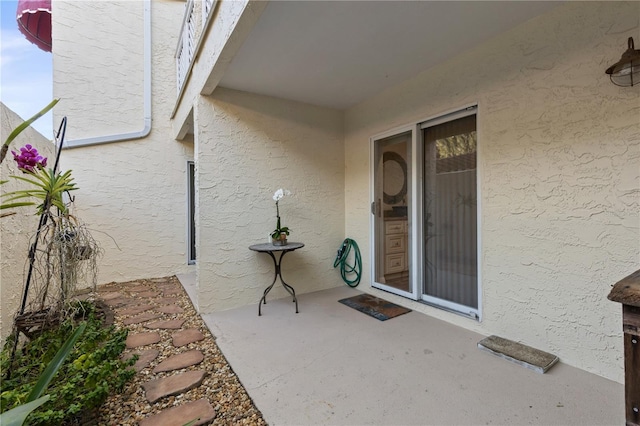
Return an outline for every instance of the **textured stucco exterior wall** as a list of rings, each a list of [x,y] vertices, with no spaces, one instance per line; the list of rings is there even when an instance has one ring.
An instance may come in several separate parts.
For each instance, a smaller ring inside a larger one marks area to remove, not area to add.
[[[39,217],[35,215],[35,207],[27,206],[2,212],[12,212],[16,214],[0,218],[0,348],[11,331],[13,318],[20,306],[30,240],[37,228]],[[49,158],[51,163],[54,159],[55,145],[30,126],[22,132],[11,144],[8,154],[0,166],[0,180],[8,180],[6,184],[0,186],[0,194],[29,188],[28,184],[8,177],[12,175],[21,175],[16,166],[11,150],[18,151],[20,147],[30,144],[36,148],[41,155]],[[21,124],[24,120],[0,102],[1,126],[1,135],[0,140],[4,141],[11,131]]]
[[[200,312],[204,313],[257,303],[266,287],[273,280],[273,262],[267,255],[249,251],[248,245],[268,242],[268,235],[276,227],[276,210],[272,195],[279,188],[289,189],[293,194],[279,202],[282,225],[292,228],[289,240],[306,243],[304,248],[286,255],[283,262],[283,277],[300,294],[342,285],[339,273],[333,267],[335,252],[344,237],[344,175],[343,116],[341,112],[273,98],[219,88],[210,97],[202,97],[194,112],[197,186],[198,302]],[[286,294],[279,283],[269,295],[273,298],[282,297]]]
[[[363,282],[370,283],[369,192],[370,184],[369,137],[395,127],[420,121],[472,103],[478,103],[478,174],[481,187],[479,200],[481,249],[480,256],[483,319],[478,322],[386,294],[390,299],[439,318],[485,334],[496,334],[557,354],[562,361],[617,381],[623,381],[623,356],[620,306],[607,300],[610,285],[640,267],[640,87],[622,88],[612,85],[603,71],[621,56],[629,36],[638,38],[640,2],[567,2],[545,15],[530,21],[473,50],[386,91],[346,112],[346,179],[345,183],[346,233],[357,239],[363,252],[366,271]],[[376,292],[371,287],[360,285],[360,290]]]
[[[152,123],[150,135],[143,139],[65,150],[62,157],[63,167],[72,169],[79,188],[76,192],[76,214],[87,223],[105,250],[105,254],[99,264],[99,283],[170,275],[194,270],[187,263],[187,160],[193,159],[193,145],[172,140],[169,118],[176,94],[174,53],[184,10],[184,2],[158,0],[151,2],[152,32]],[[54,96],[62,98],[55,111],[56,124],[64,116],[68,117],[67,139],[72,139],[139,131],[143,128],[143,47],[143,1],[100,1],[82,2],[61,0],[53,3],[53,62]]]

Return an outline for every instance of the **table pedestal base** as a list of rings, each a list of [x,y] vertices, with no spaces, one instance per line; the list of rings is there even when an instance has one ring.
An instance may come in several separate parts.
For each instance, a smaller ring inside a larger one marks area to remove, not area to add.
[[[297,298],[295,294],[295,290],[288,284],[283,280],[281,271],[281,267],[282,259],[287,252],[288,251],[282,251],[278,260],[275,256],[272,251],[264,251],[264,253],[267,253],[273,260],[275,268],[275,274],[274,279],[271,285],[266,288],[261,299],[259,303],[259,308],[258,312],[261,317],[261,308],[262,304],[266,304],[266,297],[273,287],[279,277],[282,284],[286,291],[292,296],[296,306],[296,313],[298,313],[298,305]]]

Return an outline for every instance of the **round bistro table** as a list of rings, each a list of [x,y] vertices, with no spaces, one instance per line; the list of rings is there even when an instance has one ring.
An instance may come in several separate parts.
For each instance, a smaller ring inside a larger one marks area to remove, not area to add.
[[[282,259],[286,253],[302,248],[305,244],[297,242],[290,242],[285,245],[280,246],[267,243],[253,245],[249,247],[250,250],[268,254],[274,262],[275,274],[272,284],[265,289],[262,297],[259,303],[258,315],[261,316],[261,305],[266,303],[266,297],[273,287],[279,277],[282,284],[286,291],[292,296],[296,306],[296,313],[298,313],[298,304],[294,289],[283,280],[281,269]],[[280,256],[277,260],[274,252],[280,252]]]

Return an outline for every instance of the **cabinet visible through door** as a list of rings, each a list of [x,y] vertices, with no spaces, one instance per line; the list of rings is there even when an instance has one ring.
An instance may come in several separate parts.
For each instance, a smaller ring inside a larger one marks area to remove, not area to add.
[[[410,233],[411,227],[410,214],[412,202],[411,180],[410,182],[413,135],[413,130],[409,130],[380,139],[374,140],[374,178],[375,182],[373,196],[375,208],[372,212],[374,218],[375,272],[375,278],[373,286],[406,297],[417,297],[413,292],[410,274],[412,262],[410,254],[411,240]]]
[[[400,278],[408,273],[407,250],[407,219],[385,219],[385,279],[388,283],[391,280]]]

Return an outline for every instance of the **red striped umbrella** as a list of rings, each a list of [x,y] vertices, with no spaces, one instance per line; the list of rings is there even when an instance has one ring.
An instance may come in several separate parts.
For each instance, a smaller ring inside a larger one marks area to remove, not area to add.
[[[51,15],[51,0],[18,0],[17,15],[18,28],[24,34],[27,39],[41,49],[47,52],[51,52],[52,48]]]

